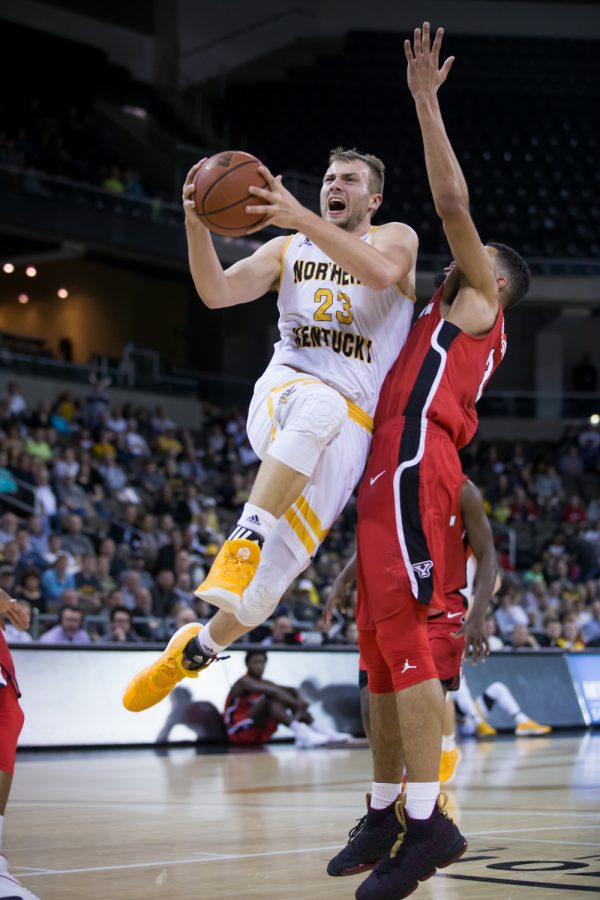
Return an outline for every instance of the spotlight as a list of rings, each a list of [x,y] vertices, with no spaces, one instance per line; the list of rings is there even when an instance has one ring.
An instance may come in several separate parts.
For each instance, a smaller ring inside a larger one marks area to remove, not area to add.
[[[600,424],[600,414],[596,413],[593,414],[589,416],[589,423],[594,426]]]
[[[15,271],[15,267],[12,263],[8,262],[3,265],[3,272],[7,274],[11,274]]]
[[[33,266],[27,266],[25,270],[25,274],[29,277],[34,278],[37,274],[37,269]]]
[[[57,292],[57,296],[61,299],[66,299],[69,295],[69,294],[68,290],[64,288],[60,288]]]
[[[26,304],[29,302],[29,298],[27,294],[21,293],[23,294],[19,294],[18,298],[18,302],[22,304]]]

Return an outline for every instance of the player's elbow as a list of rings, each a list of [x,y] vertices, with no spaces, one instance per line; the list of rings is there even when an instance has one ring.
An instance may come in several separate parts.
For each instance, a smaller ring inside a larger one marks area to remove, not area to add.
[[[399,275],[395,267],[388,265],[376,266],[364,282],[368,287],[378,292],[384,291],[396,284],[402,275]]]
[[[469,212],[468,198],[463,197],[460,193],[449,190],[435,199],[435,206],[437,214],[442,220],[451,219]]]
[[[209,309],[215,309],[219,308],[224,305],[221,298],[216,295],[206,293],[202,293],[198,292],[199,298],[205,307]]]

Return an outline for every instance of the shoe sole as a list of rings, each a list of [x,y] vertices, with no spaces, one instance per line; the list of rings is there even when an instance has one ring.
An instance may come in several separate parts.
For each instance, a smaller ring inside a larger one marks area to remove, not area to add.
[[[195,596],[220,609],[231,614],[235,614],[240,609],[241,603],[239,596],[234,593],[222,588],[214,587],[209,587],[203,590],[198,589],[193,592]]]
[[[546,735],[550,733],[550,731],[533,729],[529,729],[527,730],[523,730],[515,732],[515,736],[541,736]]]
[[[459,851],[446,861],[438,863],[435,866],[430,872],[419,877],[416,883],[412,886],[403,894],[398,896],[398,900],[402,900],[414,892],[418,887],[420,882],[424,882],[435,875],[437,870],[448,867],[462,857],[468,848],[467,842],[465,840]]]

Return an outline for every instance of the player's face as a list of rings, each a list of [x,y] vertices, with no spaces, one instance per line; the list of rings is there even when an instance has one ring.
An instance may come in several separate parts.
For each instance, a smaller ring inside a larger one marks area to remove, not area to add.
[[[256,655],[249,660],[247,666],[248,671],[253,678],[261,678],[264,672],[266,661],[265,657],[260,655]]]
[[[350,162],[337,160],[330,165],[324,177],[320,196],[321,214],[323,218],[352,233],[367,218],[369,220],[381,202],[381,195],[371,193],[369,182],[369,166],[360,160]]]

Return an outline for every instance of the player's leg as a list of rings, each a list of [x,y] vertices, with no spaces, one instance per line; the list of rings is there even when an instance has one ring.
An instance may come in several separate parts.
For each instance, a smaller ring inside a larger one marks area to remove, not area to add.
[[[440,766],[440,784],[448,784],[454,779],[459,764],[462,758],[461,752],[456,743],[456,729],[455,706],[449,692],[446,696],[442,735],[442,748]]]
[[[22,728],[24,717],[13,682],[9,682],[0,688],[0,733],[2,737],[0,741],[0,896],[7,897],[13,897],[17,900],[39,900],[32,893],[24,888],[20,883],[8,870],[8,864],[3,851],[3,834],[4,818],[13,778],[17,744],[18,738]]]
[[[141,711],[162,700],[184,676],[194,677],[215,660],[228,645],[266,621],[274,611],[284,592],[309,563],[333,523],[347,502],[363,469],[369,445],[369,432],[348,418],[341,433],[325,449],[305,490],[283,517],[279,519],[264,544],[260,562],[234,613],[220,609],[205,628],[198,624],[186,625],[175,634],[159,659],[134,677],[126,689],[123,698],[124,705],[131,711]]]
[[[234,529],[221,549],[206,578],[194,593],[227,612],[237,612],[243,592],[253,577],[260,558],[261,547],[278,521],[299,497],[315,471],[323,451],[339,433],[348,418],[348,403],[338,392],[318,379],[303,375],[285,367],[277,367],[275,371],[265,373],[251,406],[248,422],[248,433],[253,447],[262,460],[251,494]]]
[[[550,726],[543,725],[533,720],[522,711],[519,705],[507,686],[501,682],[493,682],[477,700],[479,706],[483,706],[490,711],[494,703],[498,703],[499,707],[515,721],[515,734],[523,736],[548,734],[552,730]]]
[[[401,740],[397,720],[393,686],[388,668],[378,649],[374,629],[361,628],[359,634],[361,661],[365,675],[361,692],[368,692],[369,716],[367,725],[372,751],[374,778],[370,792],[367,796],[367,812],[349,832],[349,840],[345,847],[331,859],[327,867],[328,875],[343,876],[363,873],[370,870],[388,854],[396,840],[399,830],[395,810],[395,804],[400,793],[403,764]],[[360,561],[358,567],[359,590],[363,590],[360,580]]]

